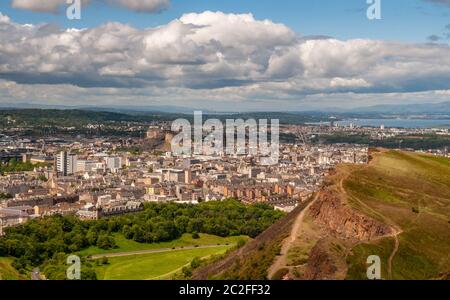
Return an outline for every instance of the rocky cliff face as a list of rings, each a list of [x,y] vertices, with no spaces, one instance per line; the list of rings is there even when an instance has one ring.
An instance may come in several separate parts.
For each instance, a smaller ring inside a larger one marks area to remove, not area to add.
[[[392,230],[389,226],[354,210],[341,199],[339,193],[325,187],[320,193],[318,199],[310,208],[309,215],[313,220],[321,229],[323,237],[316,244],[310,252],[308,261],[305,267],[302,279],[311,280],[338,279],[344,279],[347,272],[346,257],[353,246],[361,242],[365,242],[391,234]]]
[[[325,190],[320,192],[321,193],[318,199],[310,209],[309,213],[315,222],[323,227],[334,236],[343,239],[348,239],[360,241],[369,241],[392,233],[392,229],[387,225],[360,213],[354,210],[342,201],[336,194],[329,190]]]

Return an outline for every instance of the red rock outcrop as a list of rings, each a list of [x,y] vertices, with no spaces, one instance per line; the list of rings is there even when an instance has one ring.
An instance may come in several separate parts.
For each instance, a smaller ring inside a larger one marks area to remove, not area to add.
[[[309,213],[316,223],[322,226],[334,236],[344,239],[355,239],[361,241],[369,241],[392,233],[392,229],[387,225],[356,211],[343,202],[340,197],[330,190],[321,191],[318,199],[310,209]]]

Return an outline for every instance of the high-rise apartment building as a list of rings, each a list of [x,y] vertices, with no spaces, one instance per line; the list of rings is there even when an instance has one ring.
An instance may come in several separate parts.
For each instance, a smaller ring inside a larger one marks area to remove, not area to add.
[[[74,154],[69,153],[66,151],[62,151],[56,155],[56,164],[57,172],[64,176],[72,175],[72,174],[76,173],[77,169],[77,156]]]

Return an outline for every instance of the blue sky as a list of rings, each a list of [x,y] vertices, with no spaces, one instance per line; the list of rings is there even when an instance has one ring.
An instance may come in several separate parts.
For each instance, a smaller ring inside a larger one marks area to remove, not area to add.
[[[450,100],[450,0],[381,0],[381,20],[369,21],[366,15],[368,5],[365,0],[138,0],[83,0],[91,3],[82,6],[82,20],[67,20],[65,12],[66,0],[2,0],[0,6],[0,103],[23,103],[69,105],[189,106],[198,109],[235,110],[305,110],[335,107],[348,108],[385,104],[437,103]]]
[[[83,7],[82,20],[74,21],[68,20],[63,13],[58,15],[47,13],[36,13],[31,11],[12,8],[9,0],[2,0],[0,4],[0,11],[19,23],[56,23],[63,27],[71,27],[80,28],[97,26],[106,22],[115,21],[130,24],[138,28],[152,27],[165,24],[187,12],[202,12],[206,10],[219,11],[230,13],[252,13],[256,19],[266,19],[285,24],[290,27],[298,33],[306,35],[329,35],[340,39],[365,38],[419,42],[426,40],[430,35],[442,33],[446,25],[450,23],[450,11],[442,5],[423,0],[382,0],[382,20],[376,21],[369,21],[366,17],[366,10],[368,6],[365,0],[347,0],[343,1],[329,0],[317,0],[313,1],[297,0],[173,0],[169,8],[159,13],[135,13],[116,6],[107,5],[97,2]]]

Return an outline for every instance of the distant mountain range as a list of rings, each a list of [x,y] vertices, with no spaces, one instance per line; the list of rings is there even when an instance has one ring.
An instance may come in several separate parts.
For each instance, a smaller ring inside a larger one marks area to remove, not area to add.
[[[206,114],[222,114],[243,113],[234,111],[220,112],[211,110],[207,110],[190,107],[176,106],[136,106],[114,105],[103,106],[101,105],[81,105],[77,106],[59,105],[32,104],[28,103],[0,103],[0,109],[72,109],[96,111],[104,111],[122,113],[138,113],[157,112],[183,114],[191,114],[196,110],[200,110]],[[446,102],[438,103],[409,104],[399,105],[378,105],[366,107],[360,107],[352,109],[333,108],[329,107],[312,111],[297,111],[302,114],[309,113],[313,114],[322,113],[355,114],[399,114],[403,115],[412,114],[431,114],[450,115],[450,101]],[[289,113],[296,113],[290,110]]]
[[[371,112],[373,113],[410,114],[422,114],[426,113],[435,114],[450,114],[450,101],[446,102],[436,103],[416,104],[394,105],[379,105],[367,107],[358,108],[347,111],[348,112],[358,112],[367,113]]]
[[[197,109],[188,107],[174,106],[128,106],[122,105],[100,106],[74,105],[76,106],[60,105],[31,104],[29,103],[0,103],[0,109],[57,109],[62,110],[66,109],[75,110],[103,111],[114,112],[126,113],[149,112],[154,112],[177,113],[191,113]],[[202,110],[207,113],[211,113],[213,111],[208,111]]]

